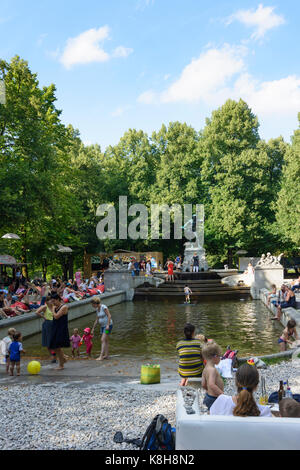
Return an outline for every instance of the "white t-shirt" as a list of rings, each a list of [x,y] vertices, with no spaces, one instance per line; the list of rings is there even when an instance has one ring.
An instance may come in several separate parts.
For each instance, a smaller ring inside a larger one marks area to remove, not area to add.
[[[236,405],[233,401],[232,397],[222,394],[217,398],[213,404],[210,409],[210,415],[226,415],[231,416],[233,415],[233,411]],[[270,410],[267,406],[262,406],[264,405],[257,404],[258,408],[260,411],[260,416],[267,417],[272,417],[272,414]]]
[[[4,340],[2,340],[5,346],[5,350],[4,354],[7,355],[9,354],[9,347],[12,342],[12,339],[8,336],[4,338],[2,339]]]
[[[99,323],[101,327],[105,327],[107,325],[108,317],[105,311],[106,308],[107,310],[107,306],[103,304],[101,304],[100,310],[97,310],[97,315]],[[111,318],[110,325],[114,324],[113,323],[112,320]]]

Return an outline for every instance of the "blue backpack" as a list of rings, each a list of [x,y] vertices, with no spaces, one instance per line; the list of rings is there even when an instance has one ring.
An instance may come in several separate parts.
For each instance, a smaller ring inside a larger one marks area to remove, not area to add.
[[[176,431],[174,427],[173,429],[166,418],[162,414],[157,414],[148,427],[142,439],[140,446],[140,450],[175,450],[175,435]]]

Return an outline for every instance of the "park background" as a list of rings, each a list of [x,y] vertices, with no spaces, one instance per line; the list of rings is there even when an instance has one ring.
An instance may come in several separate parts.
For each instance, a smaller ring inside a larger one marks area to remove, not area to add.
[[[138,202],[150,208],[151,204],[205,204],[205,247],[209,266],[216,267],[235,264],[234,254],[241,249],[254,258],[268,251],[292,257],[299,255],[300,237],[300,133],[297,115],[300,110],[299,65],[295,58],[297,2],[279,2],[272,6],[246,2],[242,9],[237,2],[217,2],[213,7],[191,0],[187,3],[151,0],[113,3],[89,1],[86,6],[78,1],[59,7],[56,1],[38,6],[18,0],[13,5],[3,2],[0,18],[0,80],[5,83],[5,103],[0,104],[0,181],[1,233],[12,232],[20,235],[20,241],[0,239],[0,252],[10,254],[28,265],[30,275],[44,271],[48,274],[61,274],[60,255],[49,249],[57,244],[72,247],[76,267],[83,268],[83,253],[111,252],[116,249],[140,251],[162,251],[165,258],[182,254],[184,240],[98,240],[96,234],[96,209],[102,203],[113,203],[118,210],[119,195],[127,195],[129,206]]]

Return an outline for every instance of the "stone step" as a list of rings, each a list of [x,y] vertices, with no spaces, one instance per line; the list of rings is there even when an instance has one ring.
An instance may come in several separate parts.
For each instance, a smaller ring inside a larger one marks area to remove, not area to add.
[[[193,293],[191,297],[204,296],[210,296],[235,295],[250,295],[250,289],[248,290],[233,290],[229,289],[231,290],[215,291],[207,291],[197,292]],[[135,292],[135,296],[165,296],[183,297],[184,295],[183,293],[177,292],[164,292],[150,291],[146,290],[144,291],[140,290],[136,290]]]
[[[217,290],[238,289],[251,289],[249,288],[251,287],[242,285],[243,286],[231,286],[223,284],[218,284],[214,285],[199,285],[190,287],[192,291],[193,292],[197,290]],[[157,288],[151,285],[141,285],[136,288],[139,289],[148,289],[146,290],[152,289],[164,291],[176,291],[183,292],[184,290],[184,286],[176,286],[175,284],[169,285],[159,284]]]

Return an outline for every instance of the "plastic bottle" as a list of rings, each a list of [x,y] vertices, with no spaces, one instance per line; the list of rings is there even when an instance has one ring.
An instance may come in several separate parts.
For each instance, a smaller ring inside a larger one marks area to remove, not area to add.
[[[293,395],[291,390],[288,384],[288,381],[287,384],[287,388],[285,396],[287,398],[293,398]]]
[[[286,396],[287,386],[287,381],[283,383],[283,398],[287,397]]]

